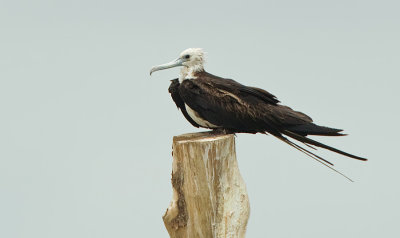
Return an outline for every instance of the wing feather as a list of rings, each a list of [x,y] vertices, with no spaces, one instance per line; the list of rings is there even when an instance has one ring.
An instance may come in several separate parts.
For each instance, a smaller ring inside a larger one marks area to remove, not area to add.
[[[288,126],[299,125],[312,122],[312,119],[303,113],[295,111],[288,107],[278,104],[276,97],[264,90],[258,88],[248,87],[238,83],[233,80],[220,78],[207,73],[201,73],[196,79],[184,80],[179,88],[180,95],[185,102],[203,118],[213,124],[226,128],[236,129],[237,132],[248,132],[252,133],[261,132],[267,132],[273,134],[278,134]]]

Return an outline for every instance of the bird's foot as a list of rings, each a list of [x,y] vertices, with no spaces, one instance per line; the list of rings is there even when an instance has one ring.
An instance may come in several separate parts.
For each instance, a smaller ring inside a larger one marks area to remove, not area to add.
[[[217,135],[223,135],[234,134],[234,132],[228,129],[224,128],[215,128],[217,129],[213,129],[210,133],[210,134]]]

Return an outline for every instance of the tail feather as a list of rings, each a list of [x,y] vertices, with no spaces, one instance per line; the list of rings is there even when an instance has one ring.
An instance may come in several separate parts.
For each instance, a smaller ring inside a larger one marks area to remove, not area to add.
[[[310,157],[326,165],[334,166],[334,164],[327,160],[308,150],[291,141],[285,137],[281,136],[277,136],[277,138],[278,138],[291,146],[305,154]]]
[[[335,152],[351,158],[357,159],[358,160],[367,161],[367,159],[354,155],[348,153],[340,150],[321,143],[317,141],[311,139],[288,130],[286,130],[282,133],[296,140],[305,143],[303,144],[308,144],[312,145],[329,150],[333,152]]]
[[[302,136],[313,135],[332,136],[342,136],[346,134],[342,134],[339,132],[344,131],[341,129],[331,128],[323,126],[320,126],[313,123],[309,123],[307,124],[297,125],[288,127],[287,130]]]
[[[283,136],[275,136],[279,139],[296,149],[302,152],[311,158],[315,160],[328,168],[341,175],[347,179],[352,182],[354,182],[353,180],[341,172],[332,167],[333,165],[332,163],[313,153],[306,149],[305,149]]]

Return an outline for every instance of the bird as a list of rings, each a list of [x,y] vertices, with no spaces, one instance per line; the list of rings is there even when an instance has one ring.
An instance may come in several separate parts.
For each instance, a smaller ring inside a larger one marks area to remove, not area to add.
[[[221,133],[249,133],[254,134],[259,133],[272,135],[287,144],[341,174],[350,180],[347,176],[332,168],[334,164],[294,141],[300,142],[312,149],[321,148],[361,161],[367,161],[366,158],[351,154],[309,138],[308,136],[344,136],[343,130],[315,124],[310,116],[284,105],[272,94],[260,88],[244,85],[234,80],[213,75],[204,70],[205,54],[202,48],[190,48],[183,51],[176,60],[152,67],[149,75],[157,71],[175,67],[181,67],[179,77],[172,80],[168,90],[173,100],[184,116],[194,127],[210,129],[216,134]]]

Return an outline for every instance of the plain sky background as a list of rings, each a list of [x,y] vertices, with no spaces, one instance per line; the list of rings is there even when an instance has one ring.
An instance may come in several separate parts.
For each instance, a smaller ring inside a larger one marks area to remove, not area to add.
[[[400,237],[399,134],[400,24],[399,1],[308,0],[304,1],[96,1],[83,0],[55,1],[2,1],[0,7],[0,238],[168,237],[161,218],[169,204],[172,193],[170,181],[172,136],[201,130],[191,126],[176,108],[167,91],[171,79],[177,77],[179,70],[173,69],[157,72],[150,78],[149,71],[152,66],[173,60],[187,47],[202,47],[207,53],[206,71],[220,76],[232,78],[244,84],[263,88],[276,95],[284,104],[308,114],[319,124],[345,129],[349,136],[338,138],[319,138],[322,142],[370,159],[365,163],[320,150],[320,154],[335,163],[337,168],[356,181],[352,183],[270,136],[239,134],[236,139],[239,165],[249,193],[251,209],[247,237],[306,238]]]

